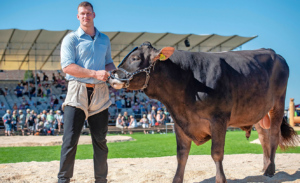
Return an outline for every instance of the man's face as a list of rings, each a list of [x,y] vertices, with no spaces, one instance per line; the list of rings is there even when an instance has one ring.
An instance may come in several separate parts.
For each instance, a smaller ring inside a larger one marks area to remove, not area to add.
[[[94,25],[93,19],[95,18],[95,14],[90,6],[85,6],[87,7],[80,7],[78,8],[78,12],[77,17],[80,22],[81,25],[85,27],[89,27]]]

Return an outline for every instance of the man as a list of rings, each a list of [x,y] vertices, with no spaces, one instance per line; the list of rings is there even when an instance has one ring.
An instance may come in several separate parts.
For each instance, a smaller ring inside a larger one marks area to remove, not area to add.
[[[27,122],[26,122],[28,126],[28,135],[32,135],[30,134],[34,135],[35,131],[36,117],[36,115],[34,114],[34,110],[33,109],[30,113],[30,114],[27,119]]]
[[[111,103],[109,97],[109,92],[108,87],[105,82],[111,74],[107,72],[115,69],[111,55],[110,39],[94,27],[94,23],[95,13],[92,5],[88,2],[83,2],[79,4],[77,17],[80,22],[80,27],[75,31],[67,35],[62,42],[61,51],[61,61],[62,69],[66,74],[66,78],[69,82],[67,95],[62,107],[64,111],[64,131],[63,142],[61,151],[60,168],[58,175],[58,182],[70,182],[70,179],[73,175],[74,163],[78,140],[85,120],[87,119],[89,123],[94,152],[94,170],[95,182],[107,182],[107,157],[108,149],[106,143],[106,137],[108,121],[108,108]]]
[[[5,136],[8,136],[6,135],[10,136],[11,134],[10,135],[12,128],[12,117],[11,112],[9,109],[5,112],[7,113],[2,117],[2,119],[5,125]]]
[[[22,136],[24,136],[24,132],[25,124],[26,116],[24,115],[22,110],[19,110],[19,124],[22,132]]]
[[[57,134],[58,136],[61,130],[61,126],[62,118],[61,111],[59,110],[57,110],[55,116],[54,114],[55,122],[55,128],[54,128],[57,132]]]
[[[19,122],[19,117],[17,113],[17,110],[14,110],[12,116],[12,135],[15,135],[17,132],[17,126]]]

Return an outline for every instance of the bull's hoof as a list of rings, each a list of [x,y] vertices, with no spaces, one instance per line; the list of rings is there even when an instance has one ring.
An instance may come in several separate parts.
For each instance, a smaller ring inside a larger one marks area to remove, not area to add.
[[[227,183],[226,177],[224,176],[216,176],[216,181],[214,182],[219,183]]]
[[[274,163],[270,163],[270,164],[266,170],[265,169],[264,176],[273,177],[275,173],[275,164]]]
[[[183,179],[178,177],[174,177],[173,182],[171,183],[182,183],[183,181]]]

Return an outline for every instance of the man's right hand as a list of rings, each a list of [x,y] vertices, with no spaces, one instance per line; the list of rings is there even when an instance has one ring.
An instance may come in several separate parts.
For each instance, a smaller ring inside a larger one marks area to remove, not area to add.
[[[98,70],[100,71],[95,71],[95,75],[94,78],[99,80],[104,81],[106,82],[108,78],[110,75],[110,73],[104,70]]]

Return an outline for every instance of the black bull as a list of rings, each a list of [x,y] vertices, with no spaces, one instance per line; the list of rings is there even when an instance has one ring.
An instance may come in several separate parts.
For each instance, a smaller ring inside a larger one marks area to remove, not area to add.
[[[284,119],[284,106],[289,72],[289,68],[284,58],[277,54],[272,49],[263,49],[248,51],[234,51],[218,53],[211,53],[178,51],[171,47],[166,47],[157,51],[149,42],[146,42],[126,56],[118,68],[113,72],[109,82],[114,88],[119,89],[124,87],[128,80],[126,87],[131,90],[137,90],[142,88],[149,97],[157,99],[166,106],[175,122],[178,167],[173,182],[183,182],[184,171],[192,141],[199,146],[211,139],[212,143],[211,150],[211,155],[216,165],[216,182],[226,182],[222,164],[224,154],[225,136],[227,127],[238,127],[249,132],[252,126],[256,126],[263,149],[264,166],[263,167],[264,175],[273,176],[275,172],[275,165],[274,160],[277,147],[285,148],[289,146],[294,146],[297,140],[297,134],[287,123]],[[258,122],[268,114],[270,121],[270,129],[263,129]],[[148,68],[149,79],[146,79],[147,72],[143,71]]]

